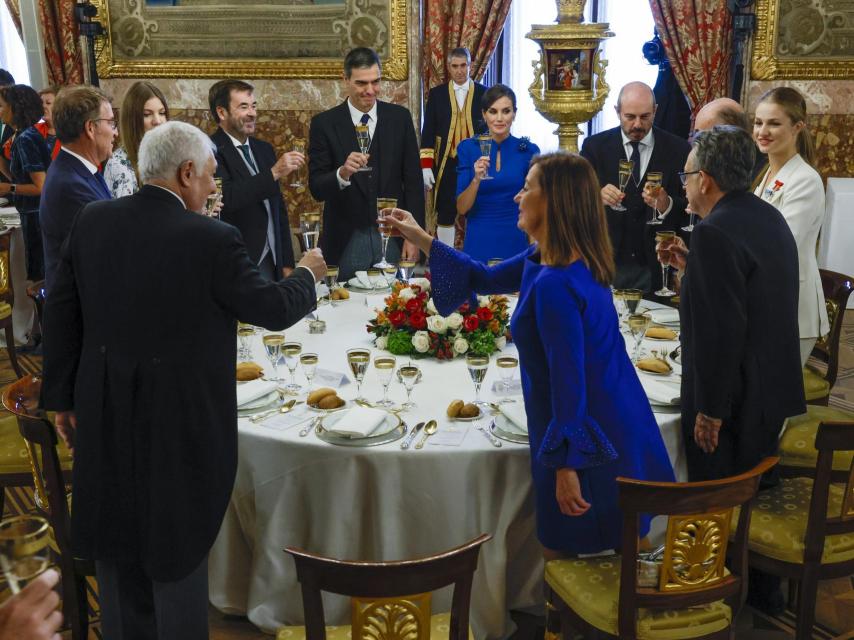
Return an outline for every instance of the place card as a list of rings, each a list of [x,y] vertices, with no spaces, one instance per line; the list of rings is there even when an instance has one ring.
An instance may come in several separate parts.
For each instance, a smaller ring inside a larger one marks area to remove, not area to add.
[[[312,385],[315,387],[324,387],[339,388],[350,383],[349,379],[344,373],[337,371],[320,368],[317,368],[315,374]]]
[[[317,413],[308,411],[306,405],[299,405],[289,412],[284,414],[278,413],[273,414],[268,418],[257,425],[270,429],[280,431],[284,431],[317,417]]]
[[[505,386],[503,382],[499,380],[493,381],[492,390],[493,394],[499,397],[517,396],[522,394],[521,380],[515,379],[510,381],[509,385]]]
[[[446,422],[442,422],[435,434],[428,438],[427,443],[431,445],[457,447],[461,446],[467,435],[470,429],[468,424],[464,426],[460,424]]]

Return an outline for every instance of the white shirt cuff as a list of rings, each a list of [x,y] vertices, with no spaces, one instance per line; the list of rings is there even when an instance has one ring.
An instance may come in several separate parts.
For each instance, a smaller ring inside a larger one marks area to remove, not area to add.
[[[667,208],[663,211],[661,213],[661,217],[663,217],[667,215],[671,210],[673,206],[674,202],[673,198],[670,196],[668,196],[668,204]]]
[[[340,166],[336,173],[336,177],[339,185],[339,189],[343,190],[345,188],[350,186],[351,182],[343,179],[340,174]]]

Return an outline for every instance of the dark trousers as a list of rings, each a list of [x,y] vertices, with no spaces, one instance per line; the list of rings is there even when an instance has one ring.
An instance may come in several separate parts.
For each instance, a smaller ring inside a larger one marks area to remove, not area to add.
[[[140,564],[136,562],[96,561],[96,567],[102,620],[101,625],[104,640],[208,640],[208,580],[207,557],[191,574],[182,579],[172,582],[158,582],[148,577]]]

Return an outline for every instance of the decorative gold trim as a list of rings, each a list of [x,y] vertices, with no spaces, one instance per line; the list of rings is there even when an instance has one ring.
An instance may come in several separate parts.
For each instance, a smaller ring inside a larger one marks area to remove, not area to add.
[[[781,0],[757,0],[756,9],[757,29],[754,41],[751,76],[756,80],[797,79],[848,79],[854,76],[854,60],[851,56],[828,58],[800,56],[779,56],[777,50],[779,27],[779,13]]]
[[[430,637],[431,595],[429,592],[420,594],[390,598],[351,598],[352,634],[353,638],[368,638],[374,640],[417,640]]]
[[[671,516],[668,520],[665,548],[659,586],[660,591],[693,591],[709,587],[723,580],[725,576],[725,562],[732,508],[719,512],[682,516]]]
[[[210,58],[184,59],[174,58],[135,58],[149,48],[160,28],[145,0],[92,0],[104,25],[105,33],[96,46],[98,75],[103,78],[131,77],[136,78],[337,78],[341,77],[343,56],[332,58],[289,58],[285,59],[257,58],[216,59]],[[387,25],[368,12],[372,4],[370,0],[344,0],[342,16],[331,21],[334,35],[339,36],[347,49],[362,45],[361,36],[364,29],[386,29],[390,32],[388,56],[382,59],[383,78],[390,80],[404,80],[408,78],[407,0],[389,0],[389,21]],[[121,15],[111,15],[110,4],[124,3]],[[180,11],[182,7],[171,7],[153,10],[163,15],[163,11],[170,10]],[[318,5],[319,10],[327,12],[335,6]],[[198,12],[198,7],[183,7],[187,13]],[[120,45],[127,56],[118,55]],[[121,44],[117,39],[117,34],[121,34]]]

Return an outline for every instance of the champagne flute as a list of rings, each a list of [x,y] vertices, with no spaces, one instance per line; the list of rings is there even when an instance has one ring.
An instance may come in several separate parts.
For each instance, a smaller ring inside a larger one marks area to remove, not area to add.
[[[694,222],[695,212],[686,208],[686,211],[689,215],[689,224],[680,228],[684,231],[688,232],[692,232],[694,227]]]
[[[357,140],[361,154],[368,155],[371,140],[368,126],[360,124],[355,126]],[[366,166],[361,167],[356,171],[361,172],[368,172],[372,171],[372,167],[366,165]]]
[[[503,389],[505,394],[509,395],[511,391],[511,387],[515,372],[518,367],[518,359],[513,356],[499,356],[496,360]],[[505,397],[500,400],[498,404],[514,402],[512,399]]]
[[[406,284],[412,276],[416,263],[415,261],[407,260],[401,260],[399,263],[399,267],[401,276],[401,280]]]
[[[475,397],[474,404],[480,406],[488,404],[480,399],[480,391],[488,369],[489,361],[489,357],[470,353],[466,357],[466,362],[470,376],[475,386]]]
[[[281,352],[291,376],[291,382],[285,388],[286,392],[291,395],[298,395],[301,390],[301,386],[296,383],[295,374],[296,368],[299,362],[299,357],[302,350],[302,346],[300,342],[291,341],[284,343],[281,347]]]
[[[346,352],[348,365],[357,383],[357,396],[356,400],[361,401],[367,400],[361,395],[361,386],[370,362],[370,351],[363,348],[351,348]]]
[[[315,375],[317,366],[319,361],[318,353],[308,352],[306,353],[302,353],[299,358],[300,365],[302,366],[303,373],[308,382],[308,393],[310,394],[312,390],[312,381]]]
[[[317,247],[319,243],[320,217],[320,212],[314,211],[305,213],[300,216],[300,227],[305,251],[309,251]]]
[[[37,516],[23,515],[8,518],[0,521],[0,569],[12,595],[19,593],[26,583],[48,569],[50,557],[50,528],[47,519]]]
[[[667,278],[669,266],[661,262],[662,276],[662,286],[659,290],[655,291],[655,295],[661,297],[669,297],[677,294],[667,286],[668,282]],[[655,240],[656,244],[673,241],[675,237],[675,231],[658,231],[655,235]]]
[[[279,383],[282,379],[279,375],[278,370],[278,366],[281,355],[281,350],[285,341],[285,337],[284,333],[267,333],[261,338],[264,346],[266,354],[273,368],[273,379]]]
[[[658,195],[662,187],[663,175],[661,172],[647,172],[646,179],[645,189],[652,198],[657,198]],[[662,224],[662,219],[658,210],[657,203],[653,206],[653,218],[645,223],[649,225],[658,225]]]
[[[240,343],[239,358],[242,361],[251,361],[251,349],[250,340],[255,332],[254,326],[239,321],[237,329],[237,335]]]
[[[306,141],[302,138],[294,138],[293,143],[293,150],[302,154],[305,155],[306,147]],[[290,183],[290,186],[296,188],[302,188],[305,186],[302,182],[300,176],[300,169],[298,169],[293,172],[294,177],[294,181]]]
[[[222,199],[222,178],[216,176],[214,180],[216,187],[215,193],[207,195],[205,207],[203,212],[206,216],[219,218],[219,214],[215,210],[216,207]]]
[[[388,407],[394,404],[387,396],[388,390],[396,365],[396,358],[392,355],[384,355],[374,358],[374,364],[378,379],[383,387],[383,397],[376,405]]]
[[[411,400],[411,393],[415,384],[416,384],[420,375],[420,370],[417,364],[410,362],[398,368],[398,377],[401,381],[406,391],[407,397],[406,401],[402,406],[403,409],[410,409],[416,407],[416,403]]]
[[[634,166],[634,162],[630,160],[620,160],[618,167],[618,184],[620,192],[624,194],[629,181],[631,179]],[[617,211],[627,211],[626,207],[621,202],[610,207]]]
[[[650,314],[639,314],[633,313],[628,316],[627,323],[631,334],[635,341],[635,346],[632,359],[633,363],[637,363],[640,353],[640,347],[647,330],[650,325],[652,320]]]
[[[483,134],[478,136],[478,140],[482,157],[490,158],[492,146],[492,137],[488,134]],[[493,179],[493,176],[489,175],[489,171],[487,168],[487,173],[481,180],[489,180]]]
[[[392,266],[387,260],[386,257],[388,243],[391,236],[392,227],[386,223],[384,210],[389,209],[394,209],[397,205],[397,199],[388,197],[377,197],[377,215],[378,229],[381,237],[382,247],[382,259],[373,266],[382,269]]]
[[[330,292],[330,301],[333,307],[339,302],[331,295],[333,291],[339,288],[338,280],[339,272],[339,267],[336,265],[327,265],[327,270],[325,278],[325,282]]]

